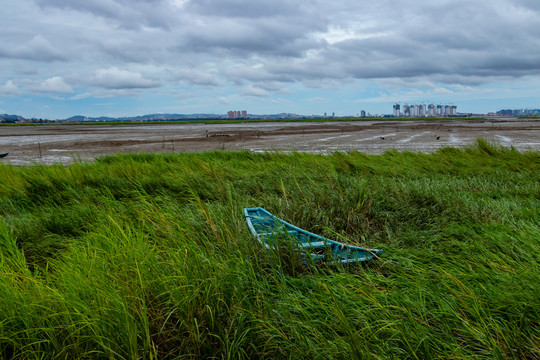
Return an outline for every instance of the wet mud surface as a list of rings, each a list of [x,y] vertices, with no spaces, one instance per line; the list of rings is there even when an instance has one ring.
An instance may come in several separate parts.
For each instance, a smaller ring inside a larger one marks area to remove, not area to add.
[[[8,156],[0,161],[17,165],[64,163],[68,164],[77,160],[90,161],[102,155],[121,153],[148,152],[161,153],[213,151],[218,150],[246,150],[255,152],[276,151],[326,152],[339,151],[358,151],[370,154],[379,154],[392,150],[430,153],[445,146],[462,147],[470,145],[480,138],[508,147],[512,146],[521,151],[540,150],[540,119],[501,120],[497,119],[475,119],[469,120],[411,121],[380,121],[292,123],[277,123],[207,124],[202,123],[126,125],[53,125],[31,126],[0,126],[0,153],[10,152]]]

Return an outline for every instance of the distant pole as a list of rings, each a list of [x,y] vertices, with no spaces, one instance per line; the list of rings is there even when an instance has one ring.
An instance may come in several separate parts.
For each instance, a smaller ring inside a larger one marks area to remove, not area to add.
[[[40,158],[42,158],[42,153],[40,145],[40,143],[38,140],[39,157]]]
[[[171,139],[172,147],[173,152],[175,149],[174,145],[174,141],[172,140]]]

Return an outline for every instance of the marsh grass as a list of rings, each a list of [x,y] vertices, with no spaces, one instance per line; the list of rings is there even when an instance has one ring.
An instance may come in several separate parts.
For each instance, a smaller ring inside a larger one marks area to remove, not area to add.
[[[354,152],[328,155],[232,152],[166,155],[146,154],[109,156],[87,164],[22,167],[0,165],[0,358],[32,359],[53,358],[117,358],[121,359],[206,358],[316,358],[320,359],[455,358],[540,358],[540,304],[540,155],[536,152],[521,153],[479,140],[475,146],[462,150],[447,147],[431,155],[390,151],[377,157]],[[284,240],[276,250],[266,250],[250,237],[241,209],[259,205],[296,225],[339,241],[385,250],[382,258],[365,265],[327,267],[303,261],[296,249]]]

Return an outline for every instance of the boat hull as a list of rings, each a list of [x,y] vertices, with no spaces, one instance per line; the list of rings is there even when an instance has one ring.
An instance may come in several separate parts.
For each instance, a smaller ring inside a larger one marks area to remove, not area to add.
[[[252,236],[258,240],[263,245],[268,248],[274,248],[280,240],[286,239],[295,243],[299,249],[303,249],[310,254],[312,259],[329,264],[360,262],[368,261],[378,257],[382,250],[376,249],[369,249],[361,247],[344,244],[307,231],[297,227],[275,216],[263,208],[244,208],[244,215]]]

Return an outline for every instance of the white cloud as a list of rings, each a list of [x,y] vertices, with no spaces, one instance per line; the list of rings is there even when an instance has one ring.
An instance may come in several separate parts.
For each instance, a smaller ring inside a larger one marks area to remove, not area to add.
[[[139,89],[160,87],[161,83],[157,80],[143,78],[141,73],[118,69],[115,66],[107,69],[97,69],[90,80],[91,84],[98,87],[102,87],[108,89]]]
[[[219,97],[219,99],[218,99],[220,104],[225,105],[230,105],[231,103],[231,101],[226,97]]]
[[[90,92],[85,92],[83,93],[82,93],[75,95],[70,98],[72,100],[78,100],[85,99],[91,97],[93,97],[93,94]]]
[[[14,84],[12,80],[7,80],[5,84],[4,85],[0,85],[0,94],[9,96],[10,95],[17,95],[21,93],[21,92],[17,85]]]
[[[182,9],[189,1],[190,0],[169,0],[169,3],[174,7]]]
[[[189,99],[195,97],[195,94],[192,93],[184,90],[173,90],[172,89],[171,94],[174,98],[182,100],[187,99]]]
[[[39,85],[32,87],[33,91],[41,93],[55,93],[53,94],[61,93],[65,94],[69,93],[73,93],[72,87],[65,82],[63,78],[59,76],[55,76],[42,81]]]
[[[257,97],[264,97],[269,95],[268,91],[266,91],[266,90],[252,85],[248,85],[245,89],[244,87],[243,94],[245,95]]]
[[[275,98],[277,99],[272,99],[271,102],[275,104],[284,105],[288,105],[292,102],[286,99],[280,98]]]

